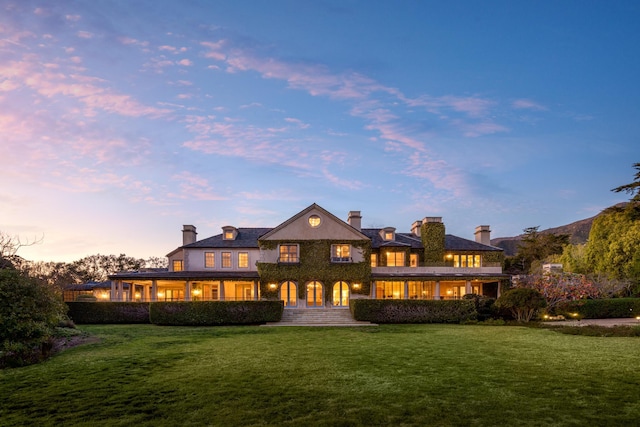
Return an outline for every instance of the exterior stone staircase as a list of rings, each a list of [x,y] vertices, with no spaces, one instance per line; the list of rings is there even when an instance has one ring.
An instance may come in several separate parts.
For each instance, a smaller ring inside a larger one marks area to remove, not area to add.
[[[369,322],[358,321],[354,320],[349,309],[337,308],[317,308],[312,309],[285,309],[281,321],[268,323],[264,326],[378,326]]]

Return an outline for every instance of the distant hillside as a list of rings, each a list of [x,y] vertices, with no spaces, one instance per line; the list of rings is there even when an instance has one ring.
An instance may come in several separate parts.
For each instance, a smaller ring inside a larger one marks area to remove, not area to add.
[[[581,244],[586,242],[594,219],[603,213],[601,213],[593,217],[577,221],[570,224],[540,231],[541,234],[549,233],[560,234],[568,234],[570,237],[570,244]],[[519,244],[523,237],[523,233],[521,235],[513,237],[502,237],[491,239],[491,245],[502,248],[507,256],[512,256],[516,254]],[[626,205],[623,202],[622,204],[614,205],[618,207]]]

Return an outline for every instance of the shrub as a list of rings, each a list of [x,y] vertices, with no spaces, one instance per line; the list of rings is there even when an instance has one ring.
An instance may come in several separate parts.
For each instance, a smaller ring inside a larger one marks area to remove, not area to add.
[[[258,324],[269,322],[276,322],[281,320],[284,306],[282,301],[194,301],[190,302],[155,302],[150,304],[150,323],[161,325],[211,326],[220,325],[235,325]]]
[[[570,318],[570,313],[577,313],[583,318],[626,318],[640,316],[640,298],[612,298],[610,299],[578,300],[563,303],[557,307],[556,312]]]
[[[69,309],[69,317],[77,324],[123,324],[150,323],[149,316],[149,303],[123,302],[77,302],[67,302]]]
[[[473,300],[477,313],[477,321],[485,321],[492,318],[496,317],[496,310],[494,310],[495,299],[488,297],[476,294],[465,294],[462,298],[466,300]]]
[[[475,319],[477,315],[474,302],[470,300],[380,300],[355,299],[350,301],[350,309],[355,320],[362,321],[368,321],[376,323],[459,323]]]
[[[495,307],[502,308],[510,310],[514,317],[519,322],[529,322],[535,316],[538,311],[547,305],[545,298],[539,291],[528,288],[515,288],[505,292],[496,300]]]
[[[66,308],[59,295],[50,287],[14,270],[2,269],[0,273],[0,366],[21,366],[39,361],[47,357],[52,347],[51,339],[54,329],[65,316]]]

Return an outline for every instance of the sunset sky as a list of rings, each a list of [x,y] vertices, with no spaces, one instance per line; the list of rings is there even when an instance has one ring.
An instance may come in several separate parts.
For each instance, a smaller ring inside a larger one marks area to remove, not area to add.
[[[191,1],[54,1],[0,0],[0,231],[28,240],[43,237],[43,242],[18,252],[29,260],[71,261],[93,254],[125,254],[141,258],[163,256],[181,244],[182,224],[194,224],[201,239],[221,232],[223,225],[274,227],[314,202],[345,220],[349,210],[361,210],[363,227],[391,226],[408,233],[411,223],[426,216],[442,216],[448,233],[471,239],[476,225],[491,224],[492,237],[518,235],[528,226],[551,228],[589,217],[630,196],[609,191],[633,180],[633,164],[640,160],[640,1],[351,1],[347,0]]]

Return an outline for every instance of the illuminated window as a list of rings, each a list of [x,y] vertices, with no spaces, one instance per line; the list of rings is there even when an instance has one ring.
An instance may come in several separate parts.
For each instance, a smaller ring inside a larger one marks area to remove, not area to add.
[[[335,283],[333,287],[333,293],[332,306],[349,306],[349,288],[347,283],[343,281]]]
[[[393,240],[393,233],[391,232],[385,232],[384,235],[384,239],[387,240]]]
[[[214,253],[212,252],[205,252],[204,257],[205,255],[205,268],[214,268],[215,266],[215,260]]]
[[[372,253],[371,256],[371,267],[377,267],[378,265],[378,255],[374,253]]]
[[[231,268],[232,264],[231,259],[231,252],[222,252],[221,257],[221,263],[223,268]]]
[[[238,267],[241,268],[248,268],[249,264],[249,254],[246,252],[242,252],[238,253]]]
[[[377,281],[375,287],[376,285],[376,299],[404,299],[404,281]]]
[[[293,307],[297,306],[297,287],[295,283],[290,281],[287,281],[282,284],[280,288],[280,298],[284,303],[285,306]]]
[[[387,257],[387,266],[390,267],[394,267],[405,266],[405,252],[388,252],[386,253]]]
[[[410,254],[410,267],[418,267],[418,254]]]
[[[183,261],[181,260],[174,260],[172,264],[173,268],[173,271],[176,272],[183,271]]]
[[[350,251],[350,245],[344,244],[338,244],[332,245],[331,252],[331,257],[332,262],[351,262]]]
[[[312,215],[308,218],[308,222],[311,227],[315,228],[319,226],[321,222],[321,218],[317,215]]]
[[[424,281],[408,281],[408,299],[433,299],[432,288],[432,282]]]
[[[233,240],[233,231],[225,231],[224,234],[224,239],[227,240]]]
[[[453,261],[454,267],[459,268],[481,268],[481,259],[480,255],[453,255]]]
[[[294,244],[281,244],[279,248],[279,257],[278,261],[281,263],[299,263],[298,250],[298,245]]]

